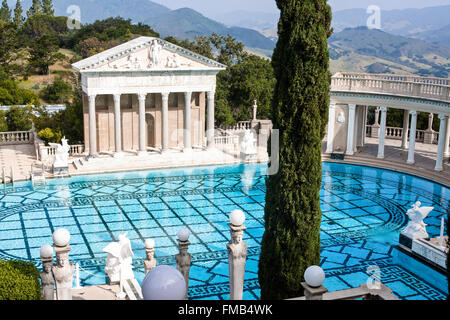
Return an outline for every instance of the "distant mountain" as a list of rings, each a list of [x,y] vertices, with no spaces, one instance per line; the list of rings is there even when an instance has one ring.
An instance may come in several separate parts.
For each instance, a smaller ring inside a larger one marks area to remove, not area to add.
[[[421,39],[429,42],[446,44],[450,46],[450,24],[449,24],[437,30],[427,31],[411,35],[411,37]]]
[[[164,14],[170,11],[170,9],[164,6],[148,0],[54,0],[55,15],[60,16],[68,16],[67,9],[73,5],[80,7],[81,17],[81,22],[84,24],[107,18],[120,16],[127,19],[131,19],[135,23],[144,21],[146,19]],[[22,0],[21,2],[25,13],[31,5],[32,0]],[[8,0],[9,7],[13,9],[16,3],[16,0]]]
[[[333,34],[329,41],[331,64],[332,72],[343,71],[366,72],[385,72],[427,75],[442,77],[448,77],[450,68],[450,46],[435,43],[431,43],[418,39],[413,39],[400,36],[392,35],[383,31],[374,29],[370,30],[365,27],[344,29],[344,31]]]
[[[189,8],[180,8],[154,18],[144,20],[143,22],[149,25],[164,37],[171,35],[182,39],[186,38],[193,39],[197,36],[208,36],[214,33],[225,35],[229,34],[249,47],[271,50],[275,47],[275,42],[255,30],[238,27],[228,27],[224,25],[206,17],[194,10]]]
[[[444,6],[430,7],[419,9],[407,9],[401,10],[381,11],[381,30],[398,35],[407,36],[432,30],[437,30],[449,24],[450,10],[450,5]],[[337,33],[347,28],[352,28],[360,26],[366,26],[369,15],[365,9],[351,9],[334,12],[332,25]]]
[[[260,31],[271,29],[276,29],[279,18],[279,12],[273,13],[262,12],[256,11],[247,11],[239,10],[215,15],[212,18],[228,26],[236,26],[253,29]]]
[[[70,6],[75,5],[80,7],[82,24],[92,23],[97,20],[120,16],[126,19],[130,19],[135,23],[141,22],[149,25],[163,37],[170,35],[180,38],[182,40],[186,38],[193,39],[197,36],[209,36],[213,33],[224,35],[230,34],[238,40],[244,43],[246,47],[272,51],[275,46],[275,41],[252,29],[241,27],[228,27],[223,24],[206,17],[192,9],[184,8],[172,11],[166,7],[148,0],[54,0],[55,15],[60,16],[69,16],[67,10]],[[25,13],[31,5],[32,0],[23,0],[22,5]],[[15,7],[16,0],[7,0],[11,8]]]

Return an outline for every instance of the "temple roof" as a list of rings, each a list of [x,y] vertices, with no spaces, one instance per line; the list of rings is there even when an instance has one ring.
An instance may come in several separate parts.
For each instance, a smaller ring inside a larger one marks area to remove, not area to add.
[[[82,73],[93,72],[113,72],[136,71],[160,71],[183,70],[214,70],[218,71],[226,69],[226,66],[211,59],[205,57],[161,39],[152,37],[140,37],[75,63],[71,66],[76,70]]]

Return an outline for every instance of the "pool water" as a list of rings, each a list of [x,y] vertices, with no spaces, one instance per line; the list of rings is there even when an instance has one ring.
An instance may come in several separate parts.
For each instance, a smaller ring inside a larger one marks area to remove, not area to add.
[[[51,233],[58,228],[67,228],[71,234],[71,261],[81,264],[81,285],[105,284],[104,270],[106,255],[102,250],[110,241],[116,241],[119,234],[126,232],[131,241],[134,254],[135,275],[140,282],[144,276],[143,260],[145,256],[144,241],[149,238],[155,239],[157,264],[175,265],[174,256],[177,252],[176,233],[186,226],[191,232],[189,251],[192,255],[189,289],[189,299],[229,299],[227,245],[229,238],[228,217],[231,210],[240,209],[246,213],[244,240],[248,246],[244,291],[244,299],[258,299],[260,295],[257,273],[261,239],[264,232],[265,177],[266,165],[237,165],[235,166],[194,168],[98,175],[49,180],[46,186],[33,188],[30,182],[18,183],[13,188],[9,184],[0,197],[0,258],[30,260],[40,267],[39,248],[44,244],[52,244]],[[450,189],[435,183],[403,174],[373,168],[329,163],[323,163],[323,184],[320,192],[322,213],[321,238],[322,255],[321,265],[327,276],[324,285],[331,291],[356,287],[367,282],[371,273],[368,267],[377,266],[380,271],[381,282],[390,287],[399,298],[410,300],[443,300],[448,294],[446,277],[396,250],[399,232],[407,225],[406,210],[419,199],[424,206],[434,206],[434,210],[425,221],[430,237],[439,236],[441,217],[446,216],[450,202]]]

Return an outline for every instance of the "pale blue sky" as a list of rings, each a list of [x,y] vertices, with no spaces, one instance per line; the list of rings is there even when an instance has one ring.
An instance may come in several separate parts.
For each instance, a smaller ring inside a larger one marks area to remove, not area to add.
[[[175,9],[183,7],[189,7],[198,11],[206,15],[215,15],[240,10],[252,11],[273,12],[278,10],[275,3],[275,0],[224,0],[151,0],[164,5],[171,9]],[[370,5],[379,5],[382,10],[387,10],[409,8],[419,8],[442,5],[450,5],[450,0],[328,0],[334,10],[340,10],[354,8],[366,8]]]

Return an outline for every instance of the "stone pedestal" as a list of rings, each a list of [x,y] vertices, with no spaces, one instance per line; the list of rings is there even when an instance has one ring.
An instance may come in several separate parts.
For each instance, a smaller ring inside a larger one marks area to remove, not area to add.
[[[380,125],[378,124],[376,124],[371,127],[371,137],[374,138],[379,138],[380,129]]]
[[[433,143],[435,136],[435,132],[432,130],[428,130],[424,132],[424,143],[427,144],[433,144]]]
[[[53,165],[53,174],[55,175],[59,175],[68,174],[69,170],[68,166],[59,166]]]
[[[327,291],[328,293],[328,289],[323,286],[323,285],[317,288],[312,287],[307,284],[306,282],[302,282],[301,284],[304,289],[304,293],[306,301],[307,300],[323,300],[323,293],[324,295]]]

